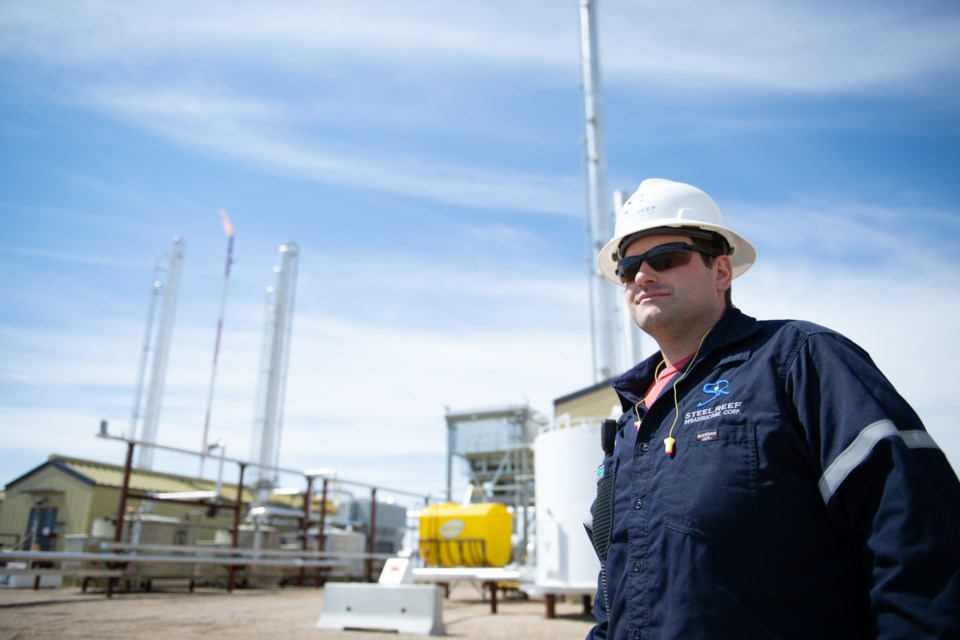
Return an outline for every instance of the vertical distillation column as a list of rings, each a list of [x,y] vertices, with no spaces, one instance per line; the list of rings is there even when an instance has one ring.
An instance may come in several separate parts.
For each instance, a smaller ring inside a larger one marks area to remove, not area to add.
[[[168,360],[173,321],[179,289],[181,268],[183,256],[184,242],[181,237],[175,236],[173,242],[168,263],[166,282],[163,293],[163,304],[157,332],[150,383],[146,404],[141,440],[145,446],[141,446],[138,451],[138,469],[152,469],[154,450],[152,446],[156,441],[158,423]],[[152,312],[148,322],[152,322]]]
[[[600,95],[599,60],[594,13],[594,3],[590,0],[581,0],[580,5],[584,103],[585,107],[586,129],[585,147],[588,194],[589,234],[587,258],[590,275],[591,325],[593,352],[594,382],[599,382],[609,378],[616,373],[617,361],[617,328],[621,319],[616,288],[603,277],[599,270],[596,255],[611,236],[611,213],[607,199]]]
[[[266,503],[275,484],[275,469],[278,465],[279,448],[285,390],[296,276],[298,249],[295,243],[289,242],[280,246],[280,265],[274,268],[276,275],[276,284],[272,289],[266,315],[261,371],[260,389],[258,393],[258,408],[255,422],[252,457],[258,460],[256,487],[258,503]]]
[[[150,354],[153,334],[153,325],[158,298],[162,292],[163,283],[160,278],[163,267],[163,257],[161,256],[156,259],[147,320],[141,352],[130,422],[129,433],[131,438],[136,438],[138,426],[141,415],[143,386],[145,381],[146,370]]]

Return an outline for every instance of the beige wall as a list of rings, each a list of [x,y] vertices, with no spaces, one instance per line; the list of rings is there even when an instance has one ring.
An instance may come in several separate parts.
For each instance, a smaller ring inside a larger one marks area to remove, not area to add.
[[[565,414],[569,414],[571,420],[614,417],[619,416],[621,412],[619,399],[613,389],[605,385],[599,388],[559,403],[555,404],[555,414],[557,418]]]
[[[198,540],[212,540],[215,535],[215,530],[231,528],[233,523],[233,511],[228,509],[219,509],[216,516],[212,518],[207,516],[207,509],[198,505],[188,505],[157,501],[152,501],[152,506],[149,512],[154,515],[181,518],[187,517],[190,521],[199,523]],[[111,519],[115,518],[119,507],[120,489],[113,487],[97,487],[92,496],[90,512],[91,516],[83,533],[89,533],[91,527],[94,520],[106,517]],[[143,506],[143,500],[128,497],[126,504],[126,514],[137,513]]]
[[[82,527],[89,522],[90,498],[94,487],[54,467],[46,467],[8,489],[3,509],[0,513],[0,532],[20,536],[26,535],[31,509],[36,505],[36,500],[45,500],[44,506],[55,507],[58,524],[56,528],[57,534],[54,550],[64,550],[65,534],[86,532],[74,528]],[[15,540],[5,535],[3,539],[4,546],[9,548]]]
[[[18,538],[27,533],[30,513],[37,499],[46,499],[44,506],[56,507],[58,525],[54,550],[63,551],[67,534],[90,535],[94,520],[105,518],[115,519],[119,505],[120,488],[91,485],[56,467],[48,466],[16,484],[6,492],[3,508],[0,512],[0,533],[13,534],[16,538],[4,534],[0,540],[5,548],[11,548]],[[154,502],[151,513],[162,516],[185,517],[201,525],[198,535],[199,540],[213,540],[216,529],[226,529],[232,527],[233,511],[225,509],[218,510],[216,518],[207,518],[207,510],[201,506]],[[130,498],[126,503],[127,513],[135,512],[141,508],[142,500]]]

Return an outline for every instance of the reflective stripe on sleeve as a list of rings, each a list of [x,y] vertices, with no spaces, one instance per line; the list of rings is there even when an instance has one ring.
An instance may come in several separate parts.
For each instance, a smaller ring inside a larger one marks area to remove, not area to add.
[[[887,437],[900,437],[909,448],[937,448],[936,441],[924,430],[901,431],[889,420],[880,420],[865,427],[848,447],[842,452],[837,457],[824,472],[819,481],[818,486],[825,503],[829,502],[832,496],[848,475],[868,457],[877,443]]]

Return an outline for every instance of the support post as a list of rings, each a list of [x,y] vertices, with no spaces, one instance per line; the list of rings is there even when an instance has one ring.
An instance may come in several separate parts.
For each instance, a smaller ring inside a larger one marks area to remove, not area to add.
[[[556,615],[556,594],[550,593],[545,595],[545,603],[546,607],[545,616],[548,619],[554,619]]]
[[[307,476],[307,487],[304,495],[303,508],[303,515],[301,521],[301,548],[304,552],[308,550],[308,534],[310,518],[310,503],[312,492],[313,476]],[[299,574],[298,585],[302,587],[305,581],[305,567],[300,567]]]
[[[128,444],[128,450],[124,468],[123,483],[121,488],[118,509],[118,515],[115,522],[114,542],[119,544],[122,540],[122,535],[132,467],[135,443],[131,441]],[[110,576],[107,580],[107,597],[112,598],[114,583],[117,578]],[[113,562],[108,568],[113,569]]]
[[[370,518],[367,542],[367,552],[368,556],[366,560],[366,578],[368,582],[373,582],[373,559],[372,555],[375,551],[376,521],[376,501],[377,487],[372,487],[371,492]]]
[[[237,489],[236,507],[234,513],[231,546],[235,553],[238,546],[239,538],[239,527],[240,513],[242,509],[243,501],[244,475],[246,463],[241,462],[239,465],[239,477]],[[228,572],[227,591],[231,594],[234,586],[235,572],[235,565],[228,565]]]
[[[317,551],[322,553],[325,549],[325,530],[328,492],[329,479],[325,477],[323,479],[322,492],[318,530],[318,536]],[[324,581],[321,580],[321,575],[322,569],[318,567],[316,570],[316,582],[317,586],[321,586]]]

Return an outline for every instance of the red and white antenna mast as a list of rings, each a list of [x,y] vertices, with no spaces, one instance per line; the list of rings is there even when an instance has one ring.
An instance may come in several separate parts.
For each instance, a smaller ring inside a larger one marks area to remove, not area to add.
[[[220,301],[219,313],[217,322],[209,388],[202,438],[199,474],[202,478],[205,459],[208,449],[208,438],[213,399],[218,366],[218,360],[226,302],[229,286],[229,280],[232,262],[232,255],[234,240],[234,230],[228,214],[224,209],[217,209],[222,221],[223,227],[228,239],[224,277]]]

